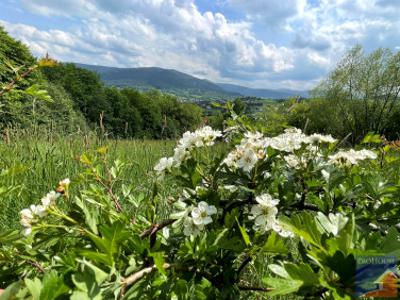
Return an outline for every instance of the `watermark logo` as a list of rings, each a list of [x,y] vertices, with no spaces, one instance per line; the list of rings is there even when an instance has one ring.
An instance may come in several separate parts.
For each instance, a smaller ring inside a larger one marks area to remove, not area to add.
[[[398,289],[400,280],[399,272],[397,267],[398,263],[397,257],[391,256],[358,256],[356,259],[356,278],[355,287],[356,297],[361,298],[393,298],[398,299],[399,297]]]

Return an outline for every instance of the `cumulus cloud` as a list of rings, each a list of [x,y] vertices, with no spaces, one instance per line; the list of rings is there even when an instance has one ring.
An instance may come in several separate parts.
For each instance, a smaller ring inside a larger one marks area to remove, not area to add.
[[[54,21],[51,29],[24,23],[0,22],[11,34],[27,43],[35,54],[41,56],[48,52],[58,60],[124,67],[156,66],[170,68],[212,80],[237,83],[261,87],[288,87],[305,89],[311,87],[326,75],[345,51],[356,43],[363,44],[368,50],[381,46],[395,48],[400,46],[398,31],[400,26],[393,8],[397,1],[387,0],[323,0],[319,1],[303,0],[256,0],[252,1],[236,0],[218,1],[220,9],[213,11],[201,10],[201,1],[189,0],[125,0],[117,1],[95,0],[19,0],[21,5],[32,13]],[[71,22],[71,26],[57,26],[57,21],[62,19],[64,24]]]

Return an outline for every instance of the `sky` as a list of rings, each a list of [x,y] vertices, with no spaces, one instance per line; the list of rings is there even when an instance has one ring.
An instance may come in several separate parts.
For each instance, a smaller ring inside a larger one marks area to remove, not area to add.
[[[306,90],[312,88],[332,71],[346,51],[357,44],[362,45],[366,53],[383,46],[397,52],[400,48],[400,0],[108,0],[0,0],[0,23],[11,35],[27,44],[35,56],[42,57],[48,52],[51,57],[61,61],[120,67],[149,67],[153,66],[172,69],[217,82],[232,83],[261,88]]]

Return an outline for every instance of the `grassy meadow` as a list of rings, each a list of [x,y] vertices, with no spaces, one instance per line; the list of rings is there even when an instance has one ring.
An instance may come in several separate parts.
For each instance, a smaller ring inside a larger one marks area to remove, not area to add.
[[[80,156],[85,153],[89,155],[95,153],[98,148],[107,147],[107,161],[112,162],[118,159],[126,164],[121,175],[121,180],[135,187],[136,192],[146,191],[149,185],[150,172],[160,157],[171,154],[175,141],[137,140],[116,140],[102,139],[92,136],[83,136],[77,135],[61,136],[45,134],[41,136],[35,136],[28,133],[7,136],[0,144],[0,169],[6,171],[0,175],[0,210],[5,213],[0,214],[0,228],[5,229],[19,228],[19,211],[33,203],[37,202],[48,191],[52,190],[59,180],[68,177],[74,181],[78,180],[77,175],[86,168],[80,160]],[[11,193],[3,193],[6,187],[13,189]]]

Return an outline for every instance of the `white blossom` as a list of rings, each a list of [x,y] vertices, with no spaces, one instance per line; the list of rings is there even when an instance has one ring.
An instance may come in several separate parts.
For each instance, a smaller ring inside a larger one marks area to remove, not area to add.
[[[154,168],[154,169],[158,174],[162,174],[165,170],[169,170],[173,165],[174,160],[173,159],[172,157],[166,158],[168,157],[164,157],[162,158],[161,158],[157,165]]]
[[[239,168],[246,172],[250,172],[254,167],[258,161],[266,158],[266,154],[264,144],[264,139],[262,134],[258,132],[253,133],[251,132],[247,132],[239,145],[231,152],[228,155],[223,162],[227,167],[233,170]]]
[[[61,196],[61,194],[54,191],[51,191],[44,196],[41,200],[42,204],[38,205],[30,205],[29,208],[26,208],[20,211],[20,223],[24,228],[22,233],[26,236],[32,232],[32,227],[35,222],[37,222],[37,218],[42,218],[46,216],[48,212],[47,211],[48,207],[54,204],[57,198]],[[69,179],[65,179],[61,181],[60,180],[59,185],[68,186],[70,183]]]
[[[66,178],[62,180],[59,182],[60,187],[61,186],[69,186],[70,184],[70,179],[68,178]]]
[[[327,171],[323,169],[322,168],[321,173],[322,175],[325,180],[325,181],[329,181],[330,177],[330,173]]]
[[[277,205],[280,201],[276,199],[273,199],[271,195],[267,194],[262,194],[264,195],[257,196],[255,200],[259,203],[252,206],[250,213],[249,219],[255,221],[254,228],[255,230],[259,230],[263,232],[271,230],[276,222],[276,216],[278,212]]]
[[[313,133],[315,134],[310,135],[308,138],[311,143],[334,143],[338,141],[335,139],[330,135],[324,135]]]
[[[184,224],[183,222],[184,229],[183,231],[184,235],[189,236],[195,236],[199,235],[204,228],[204,225],[202,224],[198,225],[194,224],[193,219],[190,217],[188,217],[184,219]]]
[[[25,227],[30,227],[33,219],[34,217],[33,212],[29,209],[22,209],[20,213],[20,224]]]
[[[353,149],[351,149],[347,151],[340,151],[333,155],[329,156],[329,163],[341,166],[350,166],[355,165],[360,161],[368,159],[376,159],[377,155],[372,151],[364,149],[362,150],[357,151]]]
[[[54,191],[50,191],[46,196],[41,199],[41,202],[44,207],[47,207],[54,203],[59,196],[60,198],[60,194]]]
[[[213,145],[216,139],[222,135],[221,131],[215,130],[208,126],[206,126],[199,129],[194,132],[185,132],[174,150],[174,155],[171,157],[163,157],[153,169],[160,174],[167,169],[171,169],[173,167],[179,167],[183,162],[191,157],[191,151],[196,148]]]
[[[258,158],[256,154],[251,148],[248,148],[244,150],[243,153],[236,163],[238,168],[244,169],[242,171],[249,172],[253,169],[255,165],[258,161]]]
[[[293,154],[289,154],[284,157],[284,159],[289,167],[296,169],[304,168],[307,167],[308,161],[308,159],[307,158],[303,156],[299,157]]]
[[[200,202],[199,202],[197,207],[196,207],[192,210],[191,214],[193,221],[194,224],[198,226],[210,224],[212,221],[211,215],[216,214],[217,210],[215,206],[209,205],[206,202],[202,201]]]

